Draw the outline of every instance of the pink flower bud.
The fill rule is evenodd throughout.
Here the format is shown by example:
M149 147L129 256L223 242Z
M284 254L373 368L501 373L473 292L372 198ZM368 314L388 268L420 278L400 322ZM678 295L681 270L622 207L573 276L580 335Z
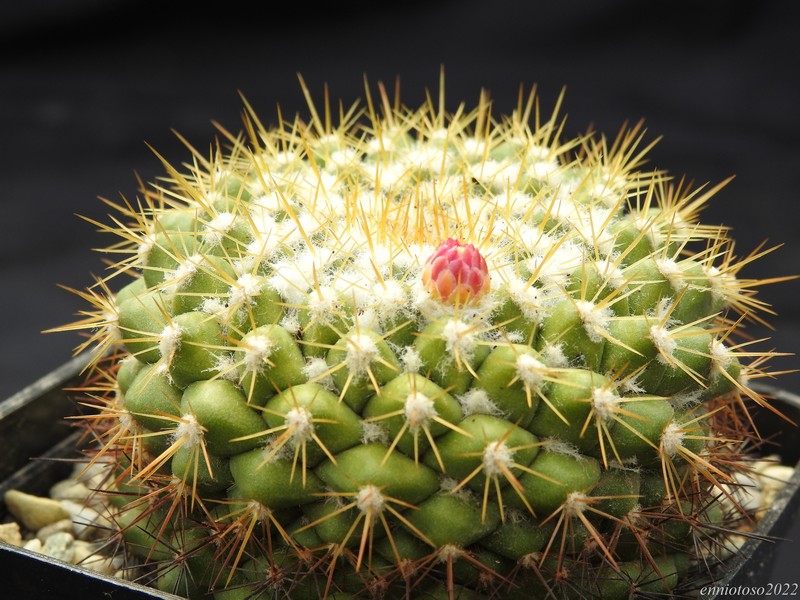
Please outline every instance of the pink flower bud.
M447 238L426 261L422 275L423 284L433 297L444 303L460 305L464 305L483 296L490 289L490 278L486 261L472 244L463 244L454 238Z

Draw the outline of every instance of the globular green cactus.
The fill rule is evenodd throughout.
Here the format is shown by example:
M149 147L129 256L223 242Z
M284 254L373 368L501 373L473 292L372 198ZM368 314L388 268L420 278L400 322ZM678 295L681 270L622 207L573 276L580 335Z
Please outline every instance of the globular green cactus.
M379 101L341 111L338 125L326 109L268 129L246 104L243 134L222 133L209 154L191 148L190 161L143 189L137 201L108 202L116 214L100 228L116 237L107 249L114 266L81 295L90 303L80 322L65 328L92 332L80 351L93 347L90 412L82 420L93 439L91 461L108 463L111 475L104 491L118 508L114 516L129 551L151 566L156 586L191 598L531 598L627 598L641 593L666 594L691 588L698 564L710 565L721 537L743 517L726 495L757 437L748 426L747 405L768 403L747 382L764 374L770 353L756 351L738 335L742 321L760 318L759 281L737 277L753 256L738 259L726 227L699 224L700 209L723 185L693 189L644 167L648 149L641 126L627 127L613 140L592 133L565 140L558 111L543 119L533 92L511 115L496 119L484 94L474 110L444 111L444 97L413 110L397 103L380 87Z

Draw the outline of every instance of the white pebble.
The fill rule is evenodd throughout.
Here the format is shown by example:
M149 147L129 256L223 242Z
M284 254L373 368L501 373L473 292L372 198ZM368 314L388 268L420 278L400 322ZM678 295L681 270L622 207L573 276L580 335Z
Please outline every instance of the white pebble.
M74 555L74 538L70 533L57 533L49 537L45 542L42 549L43 553L56 559L66 562L71 562Z
M760 477L763 487L763 494L764 498L763 503L765 509L774 504L778 496L794 474L794 468L782 465L771 465L761 471Z
M777 464L770 464L761 469L758 475L763 487L767 487L782 488L794 475L795 469L789 466Z
M90 490L98 489L102 487L103 483L109 479L109 475L113 472L113 465L102 461L98 461L90 465L78 464L73 471L72 478L76 481L80 482L87 486Z
M104 574L113 575L119 566L114 557L106 556L98 552L98 545L80 540L76 540L73 545L74 551L72 563Z
M100 573L113 576L117 569L117 565L113 559L113 558L100 555L96 555L90 557L83 561L75 564Z
M91 507L67 500L62 500L61 505L71 516L73 527L73 531L76 537L82 539L111 535L112 523Z
M45 542L48 538L57 533L68 533L73 534L73 524L71 518L66 518L47 525L43 527L36 532L36 536L40 541Z
M33 552L41 553L43 546L42 542L38 538L34 538L27 541L23 546L24 548Z
M732 494L734 498L744 510L751 513L759 510L762 506L762 499L761 486L758 480L755 478L743 473L736 473L733 475L735 482L732 488Z
M74 551L73 559L72 560L73 564L80 564L85 561L96 555L97 549L95 545L83 540L76 540L73 545Z
M11 545L18 546L22 546L22 538L19 524L15 522L6 523L0 524L0 541L5 542Z
M83 483L71 479L67 479L57 483L50 488L49 497L55 500L68 500L85 503L89 499L93 492Z
M6 492L4 497L5 503L10 513L26 528L32 531L37 531L43 527L71 516L58 501L29 494L13 489Z
M780 465L781 461L780 457L776 455L768 455L752 462L750 466L750 471L754 476L758 477L767 469L773 466Z

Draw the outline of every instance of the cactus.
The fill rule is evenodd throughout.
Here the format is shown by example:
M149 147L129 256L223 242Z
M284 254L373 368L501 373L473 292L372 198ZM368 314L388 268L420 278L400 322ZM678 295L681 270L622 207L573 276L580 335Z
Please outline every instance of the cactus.
M151 584L190 598L480 598L551 597L622 598L690 589L700 567L711 565L723 535L746 516L729 494L736 473L744 470L759 437L749 424L749 406L776 410L747 383L766 374L770 352L758 352L739 335L743 321L760 320L766 304L755 296L762 282L737 276L761 251L739 258L727 228L699 223L700 209L726 184L692 189L661 171L644 170L649 149L642 126L625 127L614 140L590 132L565 141L558 109L543 119L534 91L508 116L496 119L484 94L473 111L444 112L444 97L413 110L393 101L381 85L377 104L367 88L365 108L343 109L335 125L328 105L320 116L304 84L311 117L267 128L245 101L244 133L223 135L209 155L190 147L191 161L177 168L165 161L165 178L143 188L137 200L106 201L115 213L108 223L92 222L116 239L105 250L113 259L109 272L80 294L89 304L80 321L58 329L89 332L77 351L93 351L83 424L90 439L89 462L108 464L107 494L126 549L147 565Z

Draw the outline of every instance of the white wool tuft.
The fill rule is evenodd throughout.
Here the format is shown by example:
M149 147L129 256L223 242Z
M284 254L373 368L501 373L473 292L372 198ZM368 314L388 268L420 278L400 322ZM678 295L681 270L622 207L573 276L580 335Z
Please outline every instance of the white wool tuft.
M485 390L478 388L472 388L457 398L460 404L465 417L475 414L485 414L495 416L503 416L503 411L489 398L488 394Z

